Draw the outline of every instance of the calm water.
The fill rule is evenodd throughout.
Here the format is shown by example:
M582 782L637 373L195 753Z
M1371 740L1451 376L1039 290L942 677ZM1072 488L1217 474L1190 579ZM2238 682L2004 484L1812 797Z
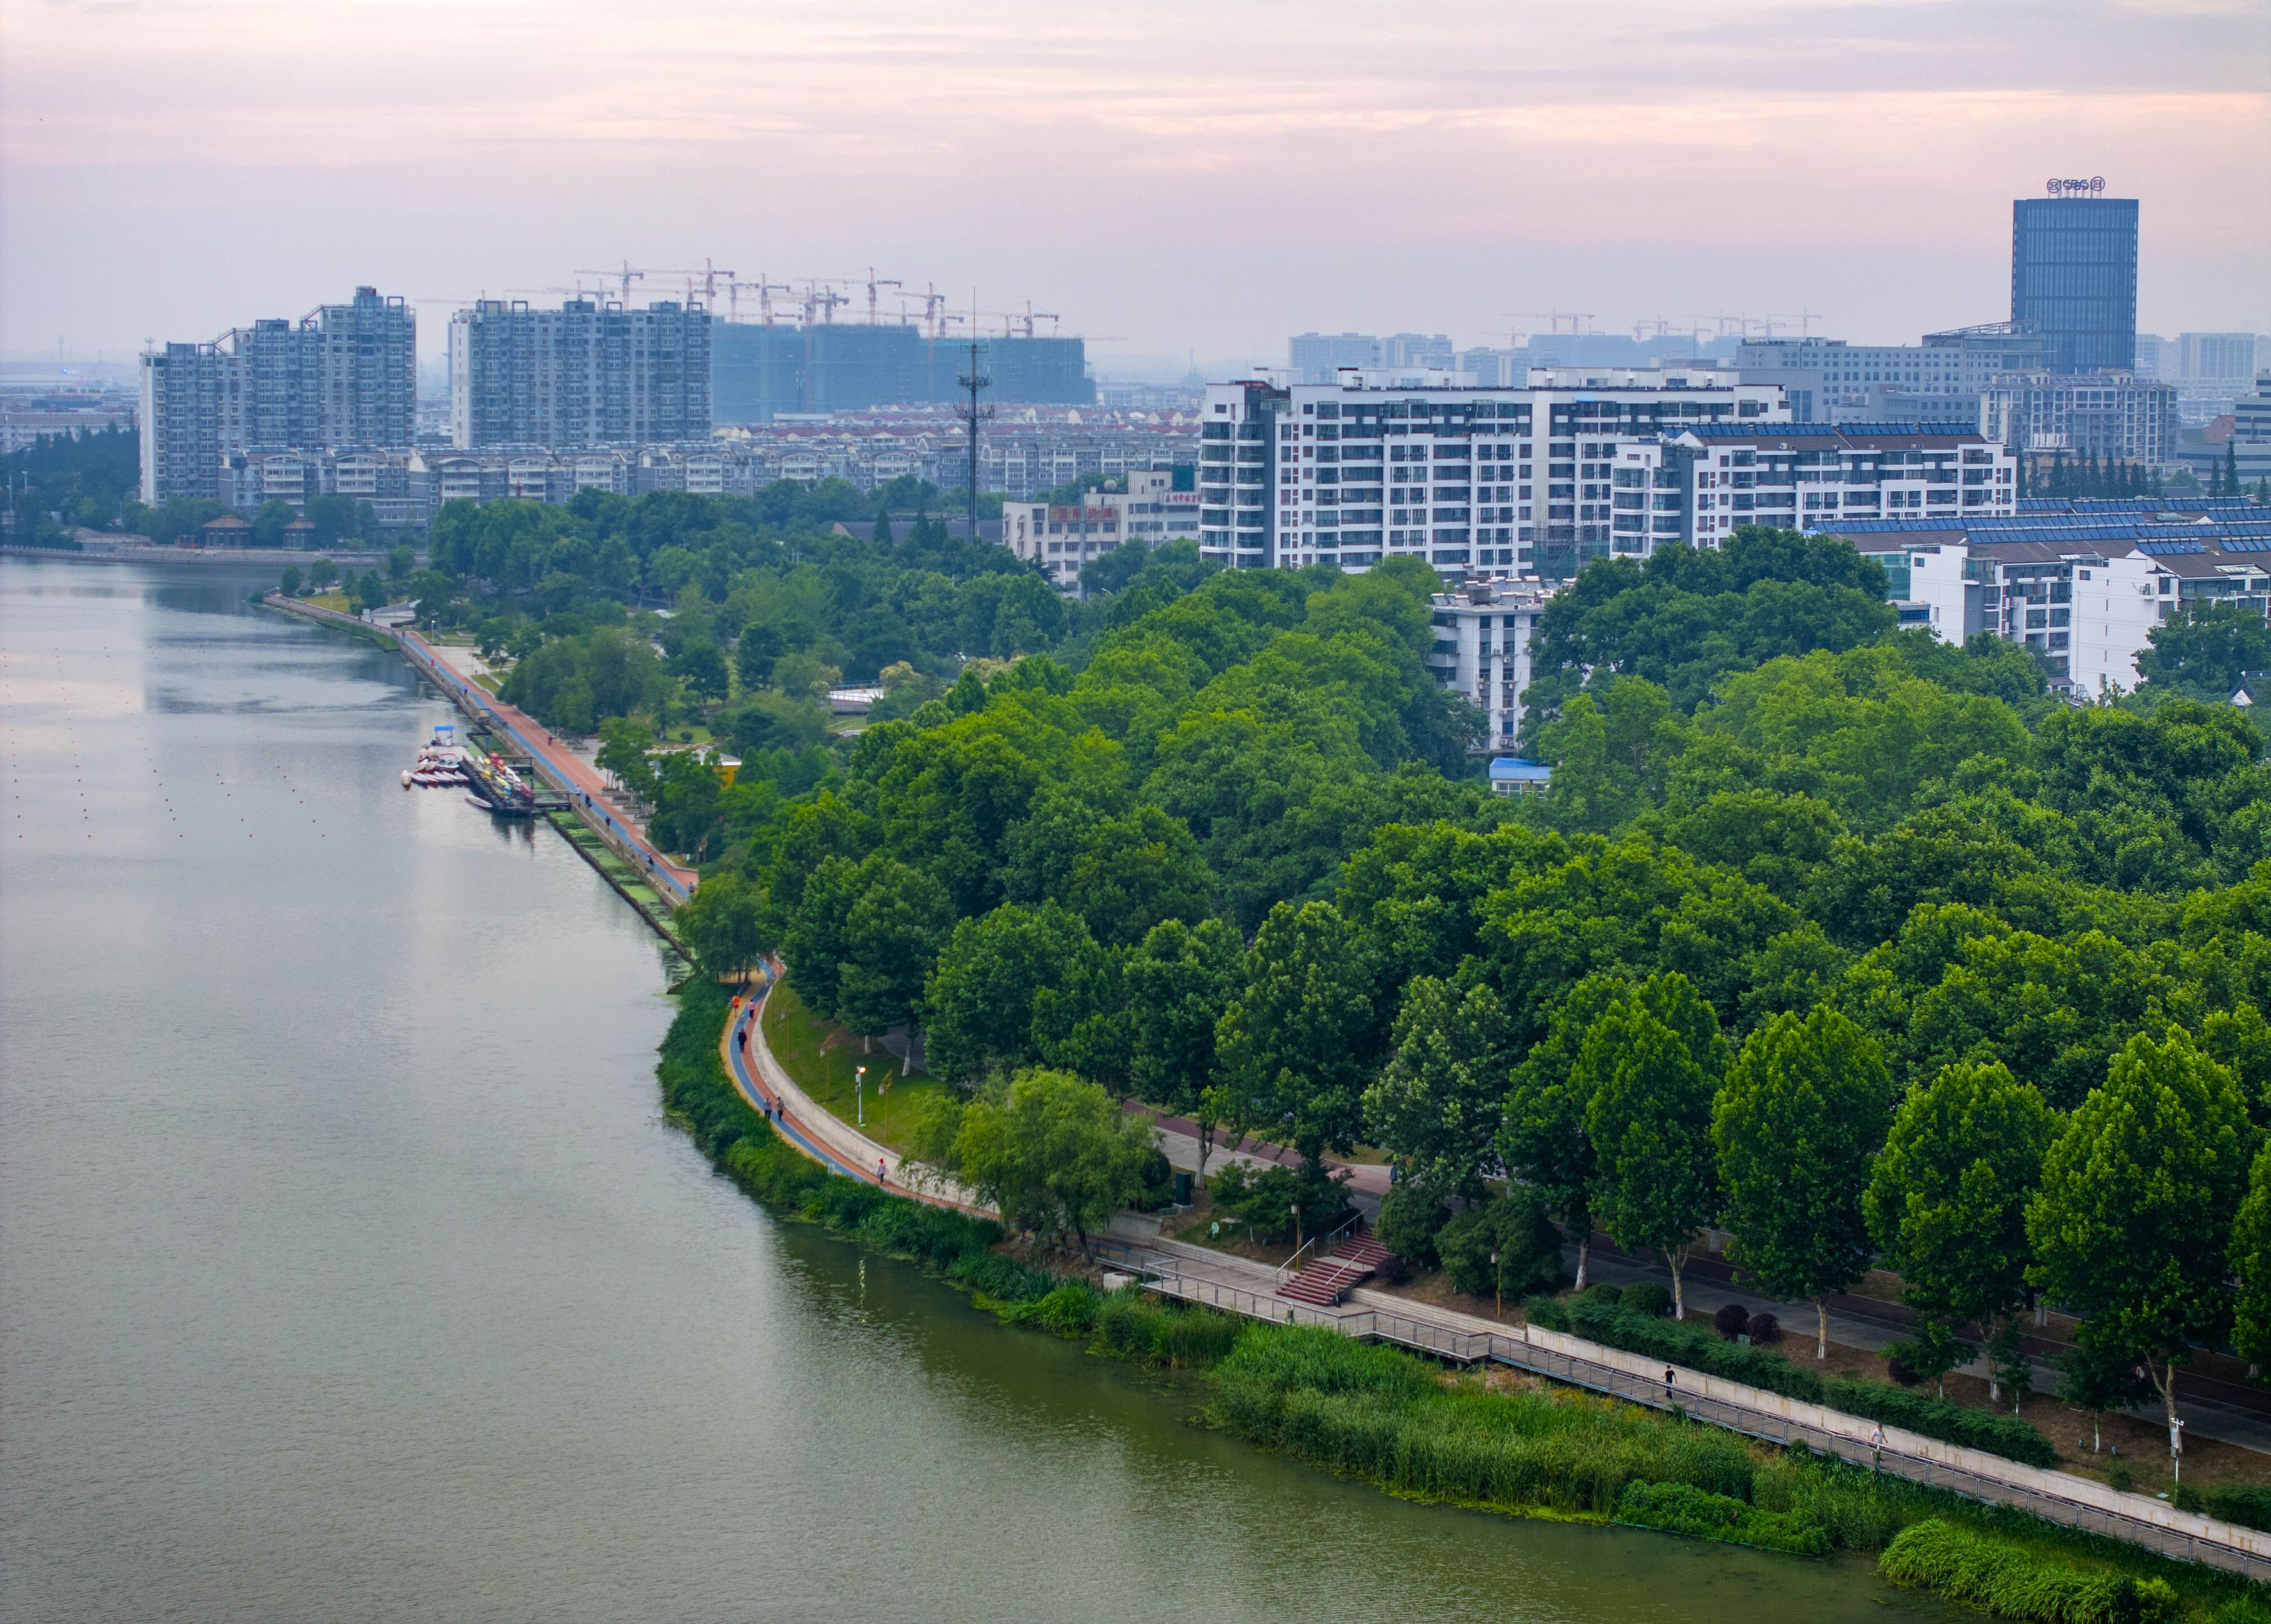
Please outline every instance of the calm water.
M770 1218L719 1181L658 1114L652 1054L670 1017L657 947L626 906L550 831L503 829L447 791L403 792L397 776L444 709L389 654L243 605L250 576L0 559L0 738L8 799L0 865L0 1614L11 1620L1181 1620L1410 1619L1734 1620L1944 1616L1879 1584L1865 1563L1809 1563L1672 1539L1418 1508L1270 1458L1189 1425L1190 1390L994 1323L930 1280Z

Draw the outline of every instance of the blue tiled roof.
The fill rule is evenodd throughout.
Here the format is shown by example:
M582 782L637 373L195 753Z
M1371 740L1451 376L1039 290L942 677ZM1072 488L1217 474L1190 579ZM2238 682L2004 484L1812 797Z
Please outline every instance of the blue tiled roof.
M1552 769L1546 764L1524 758L1512 757L1497 757L1490 762L1488 771L1490 779L1494 782L1545 782L1550 779Z

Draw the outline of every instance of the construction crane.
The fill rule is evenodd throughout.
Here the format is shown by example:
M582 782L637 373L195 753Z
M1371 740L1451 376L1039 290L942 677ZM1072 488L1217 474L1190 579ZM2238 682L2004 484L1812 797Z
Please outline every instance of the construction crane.
M738 295L743 290L753 291L758 298L761 323L768 327L774 324L771 294L775 292L788 293L794 291L790 284L772 284L761 270L757 281L748 282L728 279L729 319L738 320Z
M815 310L822 312L820 319L831 324L834 309L851 302L849 295L838 291L838 284L853 279L841 278L808 278L801 281L806 292L800 302L806 325L812 324Z
M877 298L879 287L903 288L903 281L893 279L878 279L872 265L868 268L866 286L867 289L868 324L874 326L877 322Z
M635 279L643 279L650 273L647 270L631 268L625 258L619 271L615 269L599 270L579 269L572 272L579 277L587 275L603 279L621 276L621 298L626 305L629 302L631 282Z
M925 291L920 294L902 294L902 300L920 298L924 305L923 324L927 331L927 336L934 339L942 336L942 324L947 321L960 320L958 317L943 314L947 295L938 293L934 284L927 283Z
M1546 319L1549 323L1548 337L1559 335L1561 331L1560 324L1565 320L1570 324L1568 330L1569 336L1581 336L1583 331L1580 324L1593 321L1595 313L1566 312L1558 310L1523 312L1501 312L1502 315L1517 319Z
M1822 318L1821 313L1803 309L1798 313L1768 317L1763 319L1767 324L1779 322L1785 325L1795 323L1800 325L1802 336L1810 337L1810 324L1813 320ZM1768 336L1772 337L1772 330L1770 324L1768 329Z

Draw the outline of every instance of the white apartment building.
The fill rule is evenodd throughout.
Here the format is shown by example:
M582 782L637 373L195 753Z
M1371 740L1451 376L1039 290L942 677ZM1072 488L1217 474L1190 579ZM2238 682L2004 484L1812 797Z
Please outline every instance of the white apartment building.
M1202 555L1239 569L1324 563L1360 570L1393 556L1417 556L1448 575L1567 577L1612 549L1612 473L1627 444L1655 442L1691 424L1786 421L1781 391L1673 369L1535 369L1524 387L1397 386L1386 373L1344 372L1327 385L1253 381L1210 386L1202 426L1198 476Z
M2071 374L2035 372L2001 376L1983 393L1979 424L1985 434L2021 454L2066 452L2163 467L2173 460L2178 420L2176 389L2126 371Z
M1645 532L1651 548L1668 536L1698 546L1715 546L1746 524L1809 530L1862 519L2009 517L2017 513L2018 458L2007 449L1962 423L1858 425L1790 424L1766 427L1737 423L1699 425L1680 430L1666 442L1661 467L1644 467L1628 451L1616 475L1619 540Z
M1053 584L1065 592L1077 592L1083 564L1132 540L1151 548L1171 540L1198 536L1199 499L1192 468L1131 471L1125 477L1125 490L1087 492L1077 505L1005 501L1002 510L1001 541L1019 558L1041 563Z
M1435 640L1427 662L1440 684L1471 700L1486 716L1486 731L1476 749L1479 754L1510 750L1519 729L1525 692L1533 676L1532 649L1538 621L1554 594L1555 588L1532 580L1483 580L1433 599Z

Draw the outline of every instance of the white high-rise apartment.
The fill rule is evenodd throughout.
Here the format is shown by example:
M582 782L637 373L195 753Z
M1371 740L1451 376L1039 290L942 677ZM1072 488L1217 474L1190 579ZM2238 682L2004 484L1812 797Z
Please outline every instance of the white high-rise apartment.
M1241 569L1323 562L1359 570L1396 555L1418 557L1448 575L1567 577L1612 549L1612 475L1627 443L1654 443L1691 424L1787 421L1779 389L1734 384L1723 376L1660 369L1534 369L1525 386L1486 389L1445 384L1392 386L1388 373L1344 373L1334 384L1240 383L1210 386L1203 414L1199 480L1202 555Z
M1862 519L1939 518L1970 520L2017 514L2018 459L2010 450L1962 422L1941 425L1701 424L1670 436L1659 458L1627 450L1615 476L1617 551L1638 551L1627 538L1645 534L1651 548L1667 539L1714 547L1746 524L1811 530Z

